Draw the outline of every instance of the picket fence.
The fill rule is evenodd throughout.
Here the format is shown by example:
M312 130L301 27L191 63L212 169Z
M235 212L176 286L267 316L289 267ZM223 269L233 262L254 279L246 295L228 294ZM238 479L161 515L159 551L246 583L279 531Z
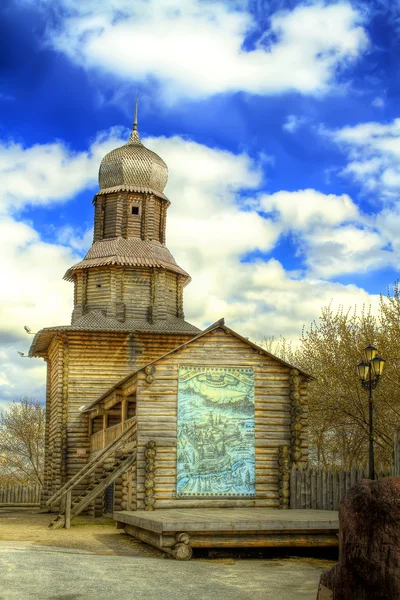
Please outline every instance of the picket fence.
M21 484L17 485L13 484L13 485L0 486L0 505L23 505L32 506L40 504L40 497L41 487L40 485L32 486L28 486Z

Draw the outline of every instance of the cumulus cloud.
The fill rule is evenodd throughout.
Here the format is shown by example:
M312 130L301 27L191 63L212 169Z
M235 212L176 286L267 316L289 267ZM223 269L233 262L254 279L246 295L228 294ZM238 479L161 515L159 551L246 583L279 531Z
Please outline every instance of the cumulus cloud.
M348 157L349 161L342 174L355 180L368 192L379 192L382 199L390 200L397 199L400 185L400 119L395 119L389 123L367 122L331 131L325 130L325 134L335 141Z
M297 91L304 94L319 94L328 91L335 83L338 69L344 70L349 63L357 59L368 47L368 39L363 26L361 14L349 2L300 4L291 11L279 11L269 16L269 27L250 45L249 38L255 34L257 25L250 13L242 5L240 9L221 2L206 2L202 0L186 0L182 3L177 0L88 0L81 2L74 0L60 0L50 5L63 8L61 27L50 32L50 42L53 47L69 56L73 61L89 69L97 69L122 79L146 82L153 78L163 86L164 95L172 99L178 97L200 98L220 93L243 91L259 94L273 94L290 91Z
M273 217L275 223L280 231L292 234L296 239L298 256L302 257L308 276L332 279L340 275L375 270L380 268L397 267L399 256L393 247L387 248L388 240L394 229L389 223L388 215L377 217L365 215L347 194L340 195L326 194L313 189L293 191L281 191L271 195L261 195L260 200L260 207Z
M197 276L187 289L186 296L186 315L200 322L212 322L224 315L227 323L242 334L260 342L265 336L281 336L297 341L303 324L308 324L319 316L321 307L331 303L334 308L341 306L348 308L352 306L372 305L374 311L377 307L379 298L354 285L343 285L339 283L324 280L318 277L308 276L300 279L287 272L279 261L272 258L266 262L259 260L253 263L242 263L227 259L219 267L223 273L218 280L205 288L201 285L206 281L212 281L203 270L201 274L204 281L198 281ZM207 266L208 271L212 272L212 265Z
M0 176L2 184L0 198L0 214L20 209L29 205L46 205L66 201L84 189L96 186L98 168L101 160L106 153L121 144L121 137L125 130L121 128L113 128L109 131L99 133L86 152L75 152L70 149L62 141L45 144L38 144L28 147L14 141L0 142Z
M25 324L35 332L44 326L68 324L70 320L73 293L71 284L63 281L62 277L66 270L78 257L68 248L56 243L52 244L43 242L37 231L27 224L16 221L10 217L3 216L0 220L0 279L3 283L0 301L0 359L1 363L0 386L0 401L7 402L25 395L43 399L45 368L43 361L21 359L16 351L28 352L31 336L27 335L23 328Z
M310 271L324 278L333 278L339 275L367 272L381 268L397 267L399 258L397 254L385 248L386 244L380 232L373 229L354 225L347 225L342 227L330 228L318 228L308 234L307 238L303 242L305 247L306 263Z
M341 224L359 217L359 212L358 208L350 197L346 193L340 196L332 194L325 194L314 189L306 189L292 192L288 191L280 191L270 195L262 195L260 199L260 207L268 213L273 213L279 221L284 229L289 230L308 230L316 226L321 224L333 226Z

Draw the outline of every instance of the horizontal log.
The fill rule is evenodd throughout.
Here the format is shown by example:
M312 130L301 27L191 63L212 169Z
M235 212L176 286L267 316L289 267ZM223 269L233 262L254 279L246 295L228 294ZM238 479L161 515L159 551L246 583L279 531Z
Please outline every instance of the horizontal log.
M338 539L336 533L328 534L299 534L293 533L284 535L270 534L272 535L255 534L241 534L229 535L228 532L224 534L214 535L206 535L196 534L190 535L190 543L193 548L210 548L214 547L221 548L226 548L245 547L249 548L270 547L338 547Z

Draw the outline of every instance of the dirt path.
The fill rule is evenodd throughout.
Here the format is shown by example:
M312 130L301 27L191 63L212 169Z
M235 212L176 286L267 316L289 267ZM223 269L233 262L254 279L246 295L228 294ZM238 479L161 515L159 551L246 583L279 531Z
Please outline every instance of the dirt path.
M133 556L141 556L157 558L165 558L164 554L149 546L138 541L124 533L123 530L116 530L114 520L105 518L78 517L74 519L72 529L49 529L48 525L55 515L48 514L40 514L38 509L32 509L0 508L0 540L11 541L26 541L45 546L54 546L84 551L104 555Z

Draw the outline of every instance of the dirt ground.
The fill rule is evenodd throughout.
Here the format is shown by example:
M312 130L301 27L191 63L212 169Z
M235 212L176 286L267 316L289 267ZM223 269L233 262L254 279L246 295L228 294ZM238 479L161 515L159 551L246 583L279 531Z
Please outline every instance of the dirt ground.
M36 545L72 549L82 552L104 555L143 557L148 557L162 559L171 559L168 555L126 534L121 530L116 530L114 520L105 517L95 518L80 516L75 518L70 529L49 529L48 525L55 515L47 513L40 513L39 509L25 508L0 508L0 541L30 542ZM322 571L331 568L337 560L337 550L305 549L269 549L262 552L258 552L252 557L273 560L306 564L317 568ZM207 554L195 554L194 560L209 560L232 564L238 559L251 557L240 551L236 553L212 550Z
M116 530L113 519L81 516L75 518L70 529L48 529L49 522L57 515L47 513L40 514L39 509L25 508L0 508L0 540L13 541L29 541L39 545L48 546L54 546L94 553L102 555L137 556L157 557L164 558L164 554L124 533L124 530Z

